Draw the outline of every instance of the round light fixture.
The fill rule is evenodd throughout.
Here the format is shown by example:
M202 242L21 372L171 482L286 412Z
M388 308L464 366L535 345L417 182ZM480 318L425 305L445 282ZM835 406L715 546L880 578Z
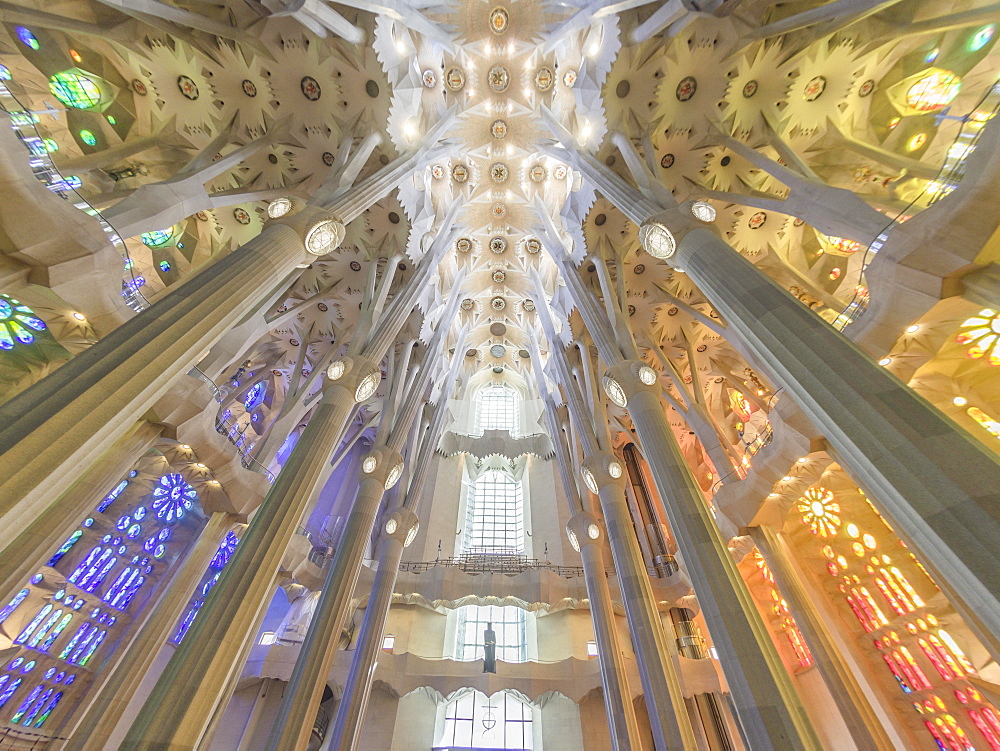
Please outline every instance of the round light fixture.
M362 471L366 474L371 474L377 467L378 461L376 457L370 454L362 459Z
M358 386L356 390L355 397L356 401L360 403L372 397L376 391L381 379L381 374L377 371L365 377Z
M657 222L650 222L640 227L639 234L640 243L647 253L656 258L663 259L671 258L676 251L676 242L672 233L663 225Z
M605 392L611 401L618 406L624 408L627 404L627 397L624 390L618 382L612 378L604 375L603 384Z
M599 488L595 477L589 468L583 467L581 471L582 476L587 487L595 494L599 492Z
M390 535L394 534L398 527L398 522L396 518L392 516L385 524L384 529L386 534Z
M953 399L953 404L960 407L968 405L968 401L965 397L958 396Z
M326 254L337 248L344 239L345 231L341 223L332 219L327 219L319 222L311 227L305 236L305 247L310 254L321 256Z
M579 541L575 533L572 529L567 528L567 534L571 545L575 551L580 552L580 546Z
M267 205L267 213L270 219L276 219L286 215L292 210L292 203L290 199L286 197L278 198Z
M644 365L639 368L639 378L642 383L648 386L651 386L657 383L658 377L656 371L648 365Z
M691 207L691 212L693 216L699 220L707 223L715 220L717 211L710 203L703 201L695 201Z
M327 369L327 377L333 381L339 380L344 374L346 370L346 364L344 360L338 359L330 364Z
M592 523L588 525L587 530L588 537L592 540L597 540L600 536L600 529L596 523Z
M608 472L611 477L617 479L621 477L623 473L623 468L619 461L613 460L608 465Z
M419 524L414 524L408 531L404 541L404 548L409 547L415 538L417 534L419 528Z
M385 485L385 489L388 490L392 488L399 480L402 474L403 468L403 463L398 463L390 470L386 478Z

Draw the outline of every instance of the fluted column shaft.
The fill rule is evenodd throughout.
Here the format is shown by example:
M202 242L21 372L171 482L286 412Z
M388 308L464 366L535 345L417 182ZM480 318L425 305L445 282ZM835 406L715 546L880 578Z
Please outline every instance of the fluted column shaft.
M280 706L268 744L269 749L293 751L306 748L322 696L322 686L326 683L337 649L340 634L350 606L365 550L370 539L380 504L385 491L385 473L363 476L332 563L325 580L321 595Z
M614 751L639 751L640 746L637 723L629 691L621 649L615 624L615 620L602 551L598 544L581 541L581 555L598 653L606 711Z
M0 601L9 601L13 595L36 570L44 564L101 500L127 473L133 464L157 441L163 427L140 419L127 429L84 473L79 475L56 502L47 506L39 515L31 519L4 549L0 559Z
M721 536L693 475L677 443L656 393L649 387L630 390L627 406L669 521L722 664L746 738L754 750L820 749L820 745L763 622Z
M253 638L260 617L270 598L280 562L296 529L325 476L325 468L342 437L355 403L354 392L335 382L326 385L322 399L275 482L250 523L232 557L185 638L166 667L123 742L121 749L162 750L189 750L197 747L231 679L243 666L239 659L246 641Z
M134 694L145 677L163 645L167 642L195 592L197 586L234 521L230 515L223 512L215 512L210 517L200 536L160 598L150 616L115 666L102 672L103 680L91 691L94 698L74 729L69 734L69 739L62 748L68 751L101 751L107 748L110 738Z
M656 749L683 751L696 746L679 679L675 645L664 633L656 602L632 524L622 483L609 483L600 488L599 495L615 566L623 597L632 644L636 657Z
M364 722L374 674L381 646L381 642L404 548L403 541L394 536L387 536L382 541L379 559L379 565L368 601L360 633L340 704L337 709L332 741L329 746L330 751L355 751Z
M797 573L786 548L776 531L768 526L750 527L750 535L767 564L781 593L802 633L828 688L853 739L860 749L873 749L891 751L895 746L866 697L851 666L845 662L831 636L829 627L810 601L811 597Z
M300 234L289 226L274 224L239 249L203 269L184 284L25 391L0 407L0 461L10 472L0 490L0 515L5 519L0 531L0 561L11 557L6 547L66 491L83 467L88 467L170 388L225 331L256 306L262 295L280 282L306 256Z
M710 230L694 229L682 238L671 262L685 271L768 375L787 390L829 441L839 458L933 575L935 580L994 657L1000 659L1000 569L996 565L996 542L1000 537L1000 461L961 428L883 368L859 348L801 304Z

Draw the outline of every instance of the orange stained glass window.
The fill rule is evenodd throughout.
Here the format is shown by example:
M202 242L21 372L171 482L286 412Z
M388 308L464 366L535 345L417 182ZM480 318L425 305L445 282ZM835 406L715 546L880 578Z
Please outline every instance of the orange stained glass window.
M922 670L906 647L900 645L898 652L902 659L901 663L904 667L904 671L913 684L915 689L920 690L933 688Z
M975 359L986 358L990 365L1000 366L1000 313L991 309L983 309L977 316L970 318L963 322L956 340L959 344L968 344L967 353L969 357Z
M824 488L809 488L798 501L797 509L802 515L802 521L810 527L812 533L825 539L834 536L841 525L840 506L835 500L834 493Z
M894 593L882 578L876 578L875 583L897 615L903 615L909 612L900 602Z
M934 666L943 679L947 681L952 680L960 674L947 663L931 646L925 639L921 638L916 641L928 659Z
M967 672L949 649L945 647L941 640L933 634L928 634L927 639L935 650L956 674L963 675ZM968 663L967 658L964 662ZM972 663L969 663L970 668Z
M925 603L912 586L905 575L900 571L898 567L893 566L889 570L896 583L906 592L910 599L916 607L923 607Z
M801 633L793 619L786 618L782 625L794 653L801 667L806 668L813 664L813 659L810 651Z
M1000 751L1000 734L992 727L989 724L979 712L975 710L969 710L968 713L970 718L983 736L989 743L991 751Z
M976 674L977 672L975 668L962 650L947 631L943 629L939 629L936 634L940 639L949 649L964 671L968 674ZM978 691L974 697L978 697Z
M890 653L880 655L887 665L904 693L910 693L914 690L909 684L904 670L902 669L901 660L895 653Z
M860 595L862 599L861 604L866 610L870 610L873 617L880 625L888 625L888 620L876 603L869 591L864 587L860 587ZM852 589L852 592L857 592L857 589Z
M1000 735L1000 715L998 715L997 710L991 706L981 708L981 714L982 716L993 730L995 734Z

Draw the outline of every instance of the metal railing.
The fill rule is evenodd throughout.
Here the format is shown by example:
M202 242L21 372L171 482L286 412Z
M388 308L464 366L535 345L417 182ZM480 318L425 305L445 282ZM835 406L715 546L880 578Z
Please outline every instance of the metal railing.
M252 446L248 445L243 439L244 435L238 423L218 416L215 423L217 432L227 438L236 448L241 458L241 465L245 468L265 475L272 484L275 476L262 464L251 455Z
M472 575L489 573L515 576L529 570L548 570L563 578L575 578L584 576L584 567L556 565L550 562L518 555L464 555L462 556L438 559L424 562L401 562L399 571L414 573L423 573L439 567L451 567Z

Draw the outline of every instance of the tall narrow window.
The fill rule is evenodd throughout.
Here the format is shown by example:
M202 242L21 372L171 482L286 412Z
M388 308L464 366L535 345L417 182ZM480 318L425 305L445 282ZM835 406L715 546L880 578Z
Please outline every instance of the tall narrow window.
M471 486L468 504L464 544L464 553L476 555L497 554L519 554L524 552L524 531L522 487L520 482L501 471L491 470L481 475Z
M485 430L507 430L512 437L517 437L519 418L519 398L517 392L509 386L503 385L493 385L480 389L476 396L477 407L476 418L476 433L481 436Z
M456 636L455 659L461 661L473 661L484 657L484 633L489 623L496 636L496 659L505 662L524 662L527 658L526 629L526 614L523 609L515 606L464 606L459 609Z

